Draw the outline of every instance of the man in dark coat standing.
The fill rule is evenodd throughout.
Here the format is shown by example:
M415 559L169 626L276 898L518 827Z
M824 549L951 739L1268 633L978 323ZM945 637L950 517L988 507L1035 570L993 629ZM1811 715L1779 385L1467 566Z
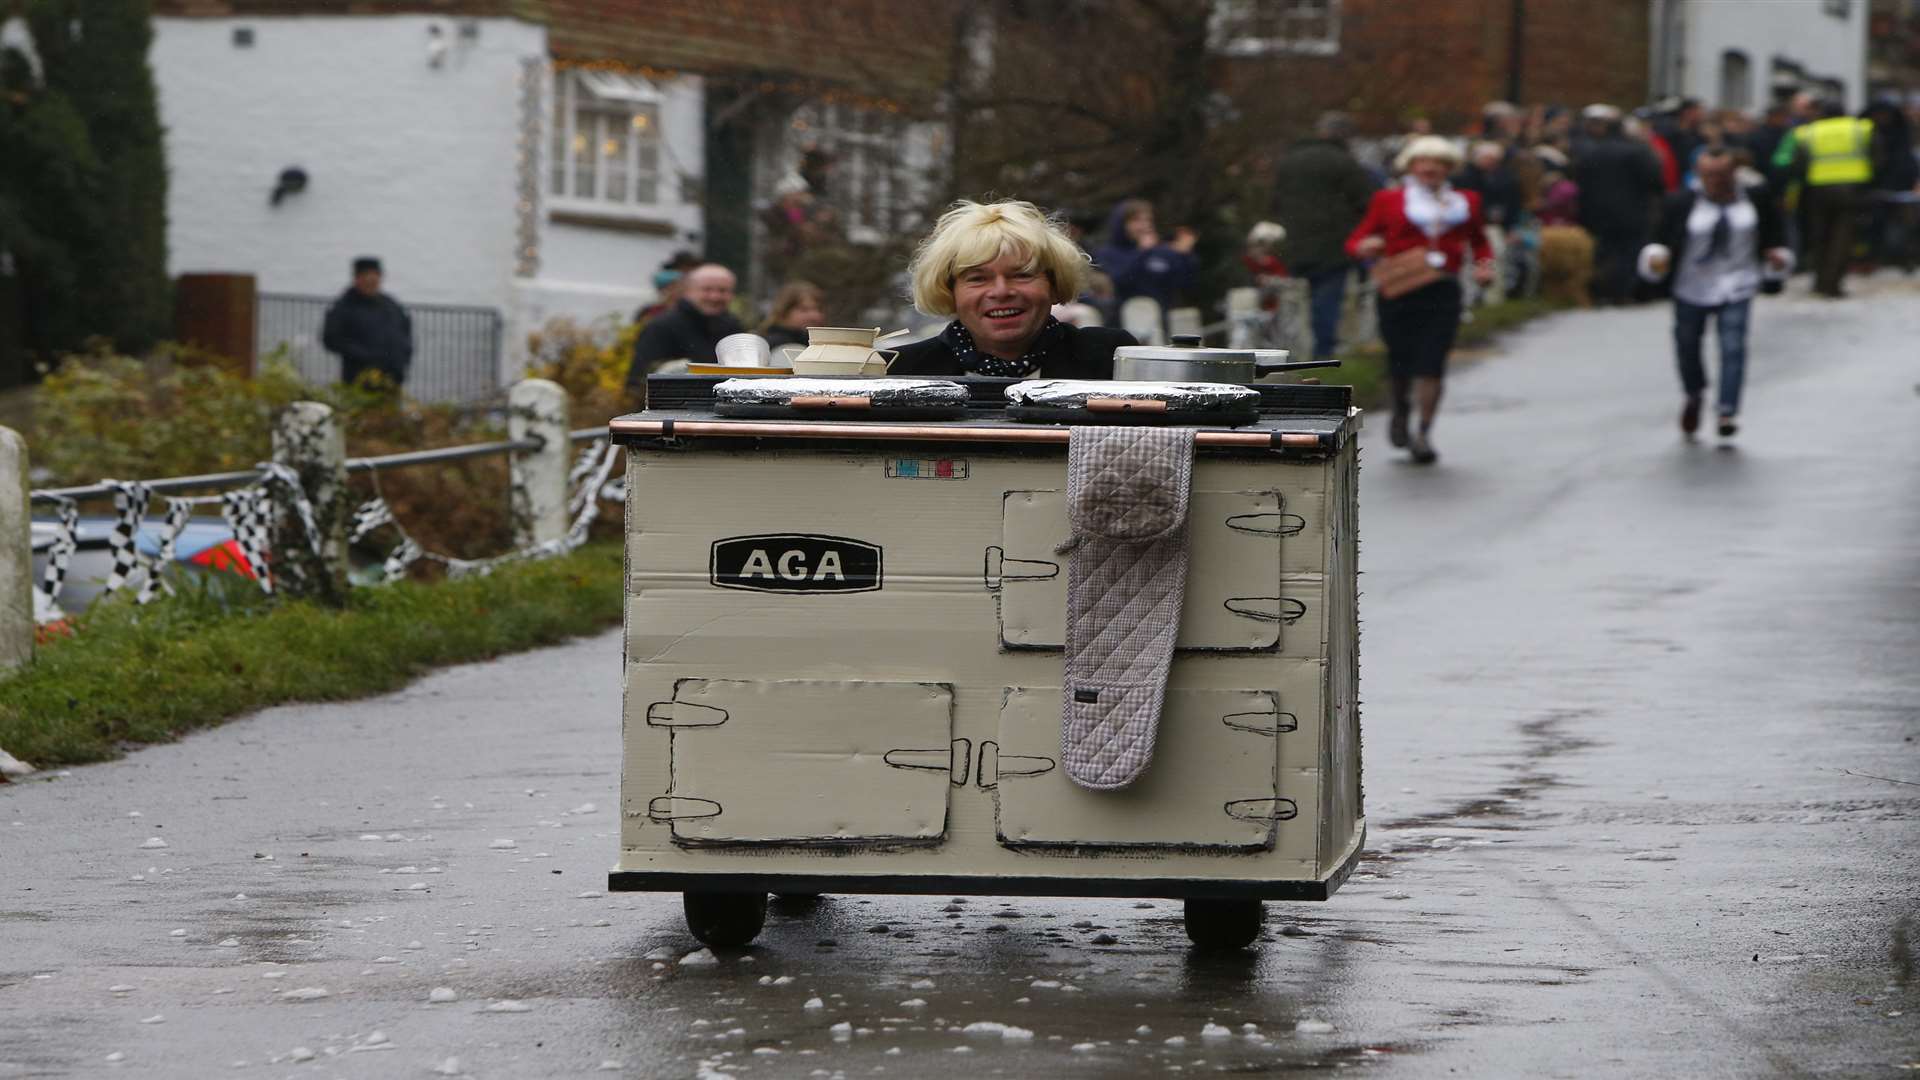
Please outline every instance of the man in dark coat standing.
M683 295L667 310L652 318L636 340L627 380L628 388L643 389L647 374L665 361L683 359L698 363L712 363L716 360L715 346L722 338L745 331L743 326L728 310L734 296L735 274L714 262L692 268L686 276Z
M1659 158L1647 145L1623 133L1619 109L1606 105L1591 105L1582 112L1586 138L1575 143L1572 176L1580 191L1580 223L1595 239L1595 271L1592 289L1594 300L1603 303L1628 303L1633 297L1636 257L1651 232L1656 208L1665 191Z
M327 310L321 340L326 349L342 357L342 382L353 383L365 372L376 371L396 389L403 385L409 371L414 350L410 316L401 304L381 290L382 268L378 258L362 257L353 260L353 282Z
M1315 359L1331 358L1335 351L1345 284L1352 267L1344 243L1365 214L1376 185L1346 147L1351 125L1342 113L1326 113L1317 122L1315 136L1292 144L1274 169L1273 216L1287 231L1283 258L1292 273L1308 281Z

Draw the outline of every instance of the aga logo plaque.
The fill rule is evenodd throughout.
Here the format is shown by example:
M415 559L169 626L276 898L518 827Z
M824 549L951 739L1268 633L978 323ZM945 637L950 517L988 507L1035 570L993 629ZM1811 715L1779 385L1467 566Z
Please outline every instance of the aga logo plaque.
M845 537L810 534L767 534L719 539L712 543L710 559L710 582L717 587L779 593L831 593L877 591L882 587L882 549L877 545Z

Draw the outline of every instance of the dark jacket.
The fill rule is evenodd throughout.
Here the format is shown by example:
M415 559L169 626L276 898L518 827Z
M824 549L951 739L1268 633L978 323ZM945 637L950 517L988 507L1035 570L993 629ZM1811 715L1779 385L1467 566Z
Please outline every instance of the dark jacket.
M1691 187L1680 189L1665 196L1653 242L1663 245L1671 252L1668 271L1658 284L1662 292L1670 290L1675 270L1685 263L1690 235L1687 226L1688 219L1702 195ZM1766 251L1788 246L1783 215L1778 200L1764 184L1745 188L1744 194L1754 206L1757 214L1755 255L1757 263L1764 269Z
M642 331L635 343L627 380L628 386L643 385L647 374L664 361L683 359L698 363L713 363L716 358L715 344L721 339L744 330L742 325L730 312L708 317L689 301L683 298L668 310L654 317Z
M783 345L790 344L807 345L809 340L805 329L788 327L776 324L768 327L762 335L768 342L771 348L776 349Z
M1103 327L1075 327L1068 324L1056 345L1042 360L1041 370L1036 377L1067 379L1112 379L1114 353L1115 348L1137 344L1136 338L1123 329ZM889 368L889 374L896 376L949 376L962 374L958 357L940 334L899 347L898 356Z
M1341 142L1315 138L1293 143L1275 168L1272 201L1273 219L1288 230L1282 249L1284 260L1293 273L1303 275L1344 268L1349 262L1344 246L1347 237L1363 217L1377 185Z
M1468 164L1452 178L1453 185L1460 190L1477 192L1481 195L1482 210L1487 224L1510 228L1517 225L1521 216L1522 202L1520 186L1504 163L1492 171L1484 170L1476 164Z
M1597 235L1645 237L1664 184L1659 159L1649 147L1622 134L1584 141L1577 146L1570 177L1579 187L1581 225Z
M323 323L322 340L324 347L342 358L342 382L353 382L365 371L378 370L397 386L403 384L409 371L414 350L410 317L404 307L384 292L370 297L349 286L328 309Z
M1120 203L1110 214L1108 221L1108 243L1094 253L1095 264L1112 278L1117 304L1141 295L1153 298L1161 305L1163 312L1175 306L1178 293L1192 287L1196 273L1196 261L1190 253L1180 252L1164 244L1143 250L1126 234L1124 214L1125 203Z

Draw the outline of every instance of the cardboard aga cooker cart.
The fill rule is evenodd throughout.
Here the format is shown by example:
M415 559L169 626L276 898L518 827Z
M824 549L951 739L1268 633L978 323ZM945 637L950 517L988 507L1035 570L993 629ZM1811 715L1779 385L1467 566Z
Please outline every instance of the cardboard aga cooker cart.
M985 380L962 420L731 419L714 415L710 379L654 377L649 411L616 419L611 431L628 450L621 853L609 889L684 892L689 927L707 944L744 945L761 929L769 894L900 893L1184 898L1189 934L1201 945L1245 945L1258 935L1262 900L1325 900L1347 877L1364 842L1356 656L1355 413L1347 387L1264 386L1257 423L1199 431L1192 485L1188 587L1153 761L1139 781L1119 791L1083 790L1059 768L1066 567L1066 426L1017 422L994 404L1006 380Z

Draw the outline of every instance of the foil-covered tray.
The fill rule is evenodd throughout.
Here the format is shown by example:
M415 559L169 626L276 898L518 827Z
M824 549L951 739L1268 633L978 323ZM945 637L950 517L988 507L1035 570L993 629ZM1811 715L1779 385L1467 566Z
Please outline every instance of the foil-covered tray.
M964 408L971 396L966 387L954 382L933 379L875 378L762 377L725 379L712 387L715 405L735 405L801 407L823 399L843 401L864 400L873 408Z
M1003 393L1013 405L1071 409L1088 408L1088 401L1105 402L1114 400L1164 403L1168 411L1184 412L1243 409L1257 406L1261 396L1257 390L1247 385L1223 383L1069 380L1028 380L1008 386Z

